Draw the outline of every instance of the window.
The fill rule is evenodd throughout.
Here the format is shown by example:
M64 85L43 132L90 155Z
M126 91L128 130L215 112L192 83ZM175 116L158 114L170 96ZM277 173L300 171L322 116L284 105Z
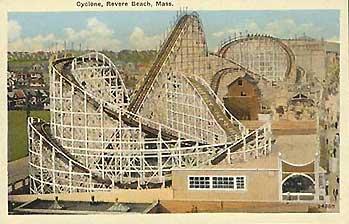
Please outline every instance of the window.
M212 187L215 189L219 189L226 188L234 189L235 184L234 181L235 178L233 177L212 177L213 183Z
M242 79L239 79L238 81L238 85L241 86L243 85Z
M236 177L236 189L245 189L245 177Z
M188 189L195 190L201 189L212 190L245 190L246 188L246 177L244 176L189 176L188 179Z
M192 189L205 189L210 188L210 177L202 176L190 176L189 179L189 188Z

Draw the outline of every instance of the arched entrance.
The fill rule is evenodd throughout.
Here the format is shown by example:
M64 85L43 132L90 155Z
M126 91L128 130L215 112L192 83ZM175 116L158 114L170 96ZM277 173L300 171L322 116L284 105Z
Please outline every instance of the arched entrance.
M310 176L306 174L296 173L289 176L285 179L283 180L282 185L282 193L284 197L285 200L312 200L314 199L315 191L315 180Z
M281 173L280 180L280 193L281 200L286 201L292 201L296 202L303 201L311 201L315 202L323 200L325 195L324 188L324 173L320 172L319 167L319 157L320 156L316 155L314 160L304 164L294 164L281 159L280 157L280 162Z
M315 181L311 176L304 174L298 173L296 173L289 176L285 179L283 181L282 185L282 189L283 193L288 193L286 192L295 193L315 193Z

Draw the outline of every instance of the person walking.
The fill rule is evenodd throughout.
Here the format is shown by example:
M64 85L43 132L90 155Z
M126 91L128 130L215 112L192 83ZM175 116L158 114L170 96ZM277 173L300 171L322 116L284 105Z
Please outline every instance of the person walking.
M335 200L336 202L339 194L338 188L336 188L335 191Z
M326 196L329 195L329 181L327 178L325 187L326 195Z

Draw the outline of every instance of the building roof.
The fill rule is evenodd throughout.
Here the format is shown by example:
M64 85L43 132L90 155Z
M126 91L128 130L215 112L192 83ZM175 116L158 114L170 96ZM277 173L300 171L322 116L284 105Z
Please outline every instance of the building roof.
M325 50L328 52L334 52L340 54L340 44L336 42L330 42L326 41L325 44Z
M228 89L231 85L233 85L237 82L239 81L237 80L245 80L253 85L257 82L256 81L254 78L247 74L246 74L242 77L238 77L232 82L228 85Z
M150 209L150 207L153 207L157 204L147 203L124 203L114 202L116 203L108 202L101 202L71 201L64 201L46 200L37 199L21 205L13 210L19 213L44 214L99 214L132 213L147 213ZM122 208L120 209L114 209L116 208Z
M302 93L298 93L289 100L292 102L307 102L314 103L314 100L309 98L309 97Z
M16 98L20 98L18 99L22 98L25 98L26 96L23 90L15 90L15 94Z

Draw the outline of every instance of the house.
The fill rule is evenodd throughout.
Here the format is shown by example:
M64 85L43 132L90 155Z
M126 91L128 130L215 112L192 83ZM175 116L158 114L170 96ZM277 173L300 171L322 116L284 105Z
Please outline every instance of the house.
M41 79L35 78L33 79L31 79L30 82L30 87L38 88L39 87L43 87L43 83L42 83Z
M316 103L315 102L304 94L302 93L298 93L290 99L289 103L292 104L297 104L301 103L308 106L312 106Z
M258 120L259 106L258 95L258 91L257 86L253 78L247 75L243 77L239 77L228 85L228 92L224 99L224 103L227 108L234 116L240 120Z
M24 77L23 79L23 76L20 76L17 80L16 82L16 86L23 86L27 85L27 81Z
M42 73L40 72L34 72L30 73L30 78L33 79L38 79L42 78Z
M13 99L15 108L16 107L20 107L25 105L26 103L26 95L23 90L19 89L18 89L14 91L14 97Z

